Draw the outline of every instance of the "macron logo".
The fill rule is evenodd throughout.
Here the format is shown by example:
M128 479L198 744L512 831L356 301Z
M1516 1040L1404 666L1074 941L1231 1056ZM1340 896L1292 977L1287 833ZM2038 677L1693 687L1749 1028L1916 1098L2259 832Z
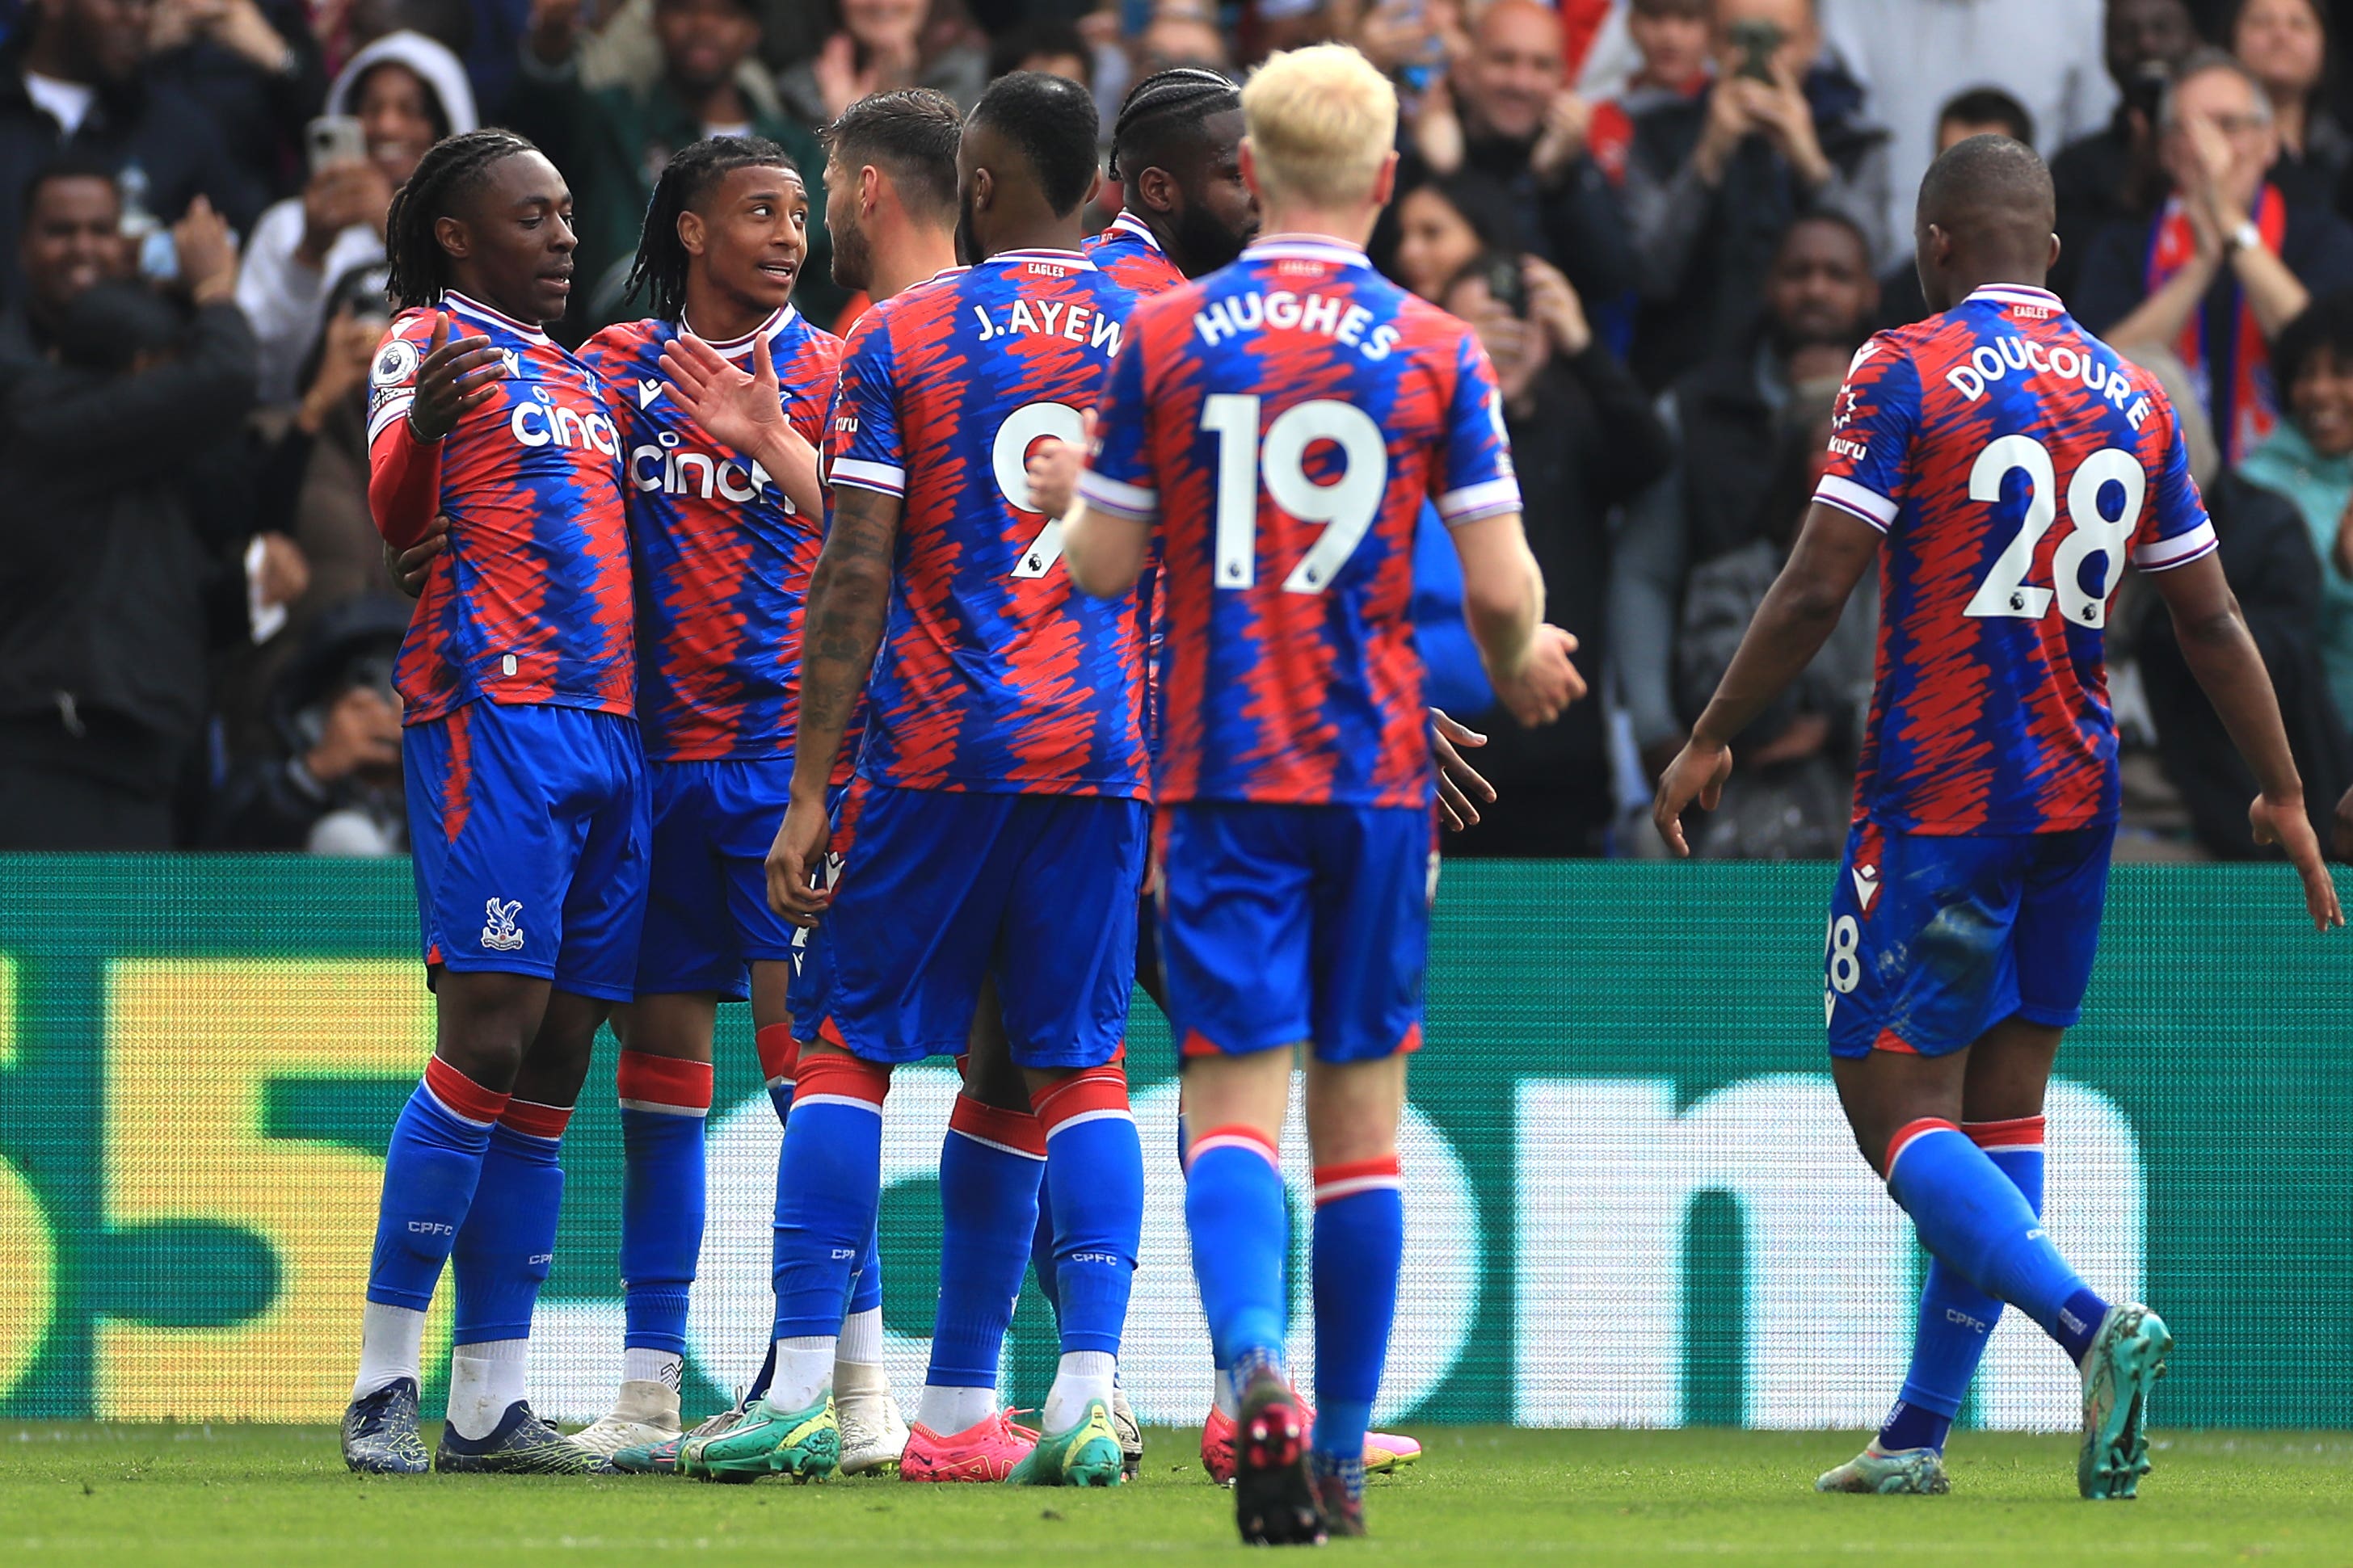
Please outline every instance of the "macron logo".
M640 378L638 383L638 400L641 410L648 408L660 395L664 385L659 380Z
M1879 889L1879 874L1876 867L1860 866L1852 869L1852 876L1857 898L1861 908L1867 912Z

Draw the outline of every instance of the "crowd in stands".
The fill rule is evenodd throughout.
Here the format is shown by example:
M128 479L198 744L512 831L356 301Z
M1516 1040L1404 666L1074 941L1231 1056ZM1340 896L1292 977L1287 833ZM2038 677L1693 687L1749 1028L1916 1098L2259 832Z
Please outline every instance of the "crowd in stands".
M580 279L563 338L644 312L624 284L652 182L671 151L708 133L763 135L800 159L821 207L819 129L866 93L921 83L970 105L995 74L1040 68L1087 83L1109 128L1130 83L1175 63L1241 73L1271 48L1338 37L1394 75L1404 104L1399 193L1373 240L1379 266L1473 326L1497 368L1552 620L1576 634L1594 700L1538 734L1493 715L1435 523L1416 559L1432 697L1493 737L1477 757L1501 798L1450 853L1554 857L1660 853L1644 816L1651 784L1723 669L1801 522L1848 361L1869 334L1925 313L1911 264L1912 192L1937 149L1989 131L2033 142L2054 170L2063 252L2052 283L2081 321L2175 389L2230 574L2281 693L2310 801L2325 811L2353 775L2353 147L2332 39L2348 6L2306 0L0 0L0 849L216 847L378 855L405 849L394 652L407 617L367 513L364 393L386 311L383 229L391 195L437 139L499 123L546 148L577 196ZM2126 856L2188 859L2247 856L2244 777L2150 597L2127 586L2110 621L2111 693L2126 743ZM1739 741L1739 772L1694 847L1723 858L1834 855L1873 680L1873 606L1866 594L1793 693ZM833 284L817 214L797 304L813 321L842 331L865 302Z

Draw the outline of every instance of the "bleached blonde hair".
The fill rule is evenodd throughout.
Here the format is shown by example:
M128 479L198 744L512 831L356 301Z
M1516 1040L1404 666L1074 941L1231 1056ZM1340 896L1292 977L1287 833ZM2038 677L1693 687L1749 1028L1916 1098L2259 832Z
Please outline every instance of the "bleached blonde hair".
M1271 202L1293 201L1322 209L1340 209L1369 200L1378 173L1395 144L1398 101L1390 81L1353 47L1330 44L1276 53L1253 73L1240 94L1246 129L1262 193Z

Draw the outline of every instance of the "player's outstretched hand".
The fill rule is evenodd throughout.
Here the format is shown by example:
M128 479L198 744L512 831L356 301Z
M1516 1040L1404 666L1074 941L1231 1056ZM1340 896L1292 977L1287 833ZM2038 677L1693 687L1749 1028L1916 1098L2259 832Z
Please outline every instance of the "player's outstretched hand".
M1586 684L1569 658L1579 646L1574 635L1549 624L1539 624L1518 672L1493 680L1498 699L1521 726L1534 728L1555 721L1570 704L1586 694Z
M755 333L749 373L700 338L684 332L665 347L659 362L673 395L684 410L718 442L745 455L752 455L787 426L766 335Z
M416 396L407 416L413 432L421 441L438 441L448 433L464 415L485 404L498 394L494 384L504 374L500 355L483 334L452 340L448 314L437 312L427 354L417 371Z
M1458 748L1476 748L1487 745L1487 737L1454 720L1443 710L1433 707L1430 710L1433 752L1439 768L1439 797L1445 822L1451 831L1460 832L1482 819L1478 805L1492 803L1498 797L1494 786L1463 759Z
M1695 740L1684 746L1662 774L1654 800L1653 823L1659 834L1678 857L1688 858L1690 851L1680 819L1695 800L1702 808L1712 811L1719 805L1723 785L1731 773L1733 763L1729 748L1703 746Z
M829 892L818 884L818 873L825 861L829 839L830 824L822 800L811 802L795 795L765 861L769 903L774 911L799 928L813 928L829 902Z
M1082 438L1077 447L1052 437L1042 438L1032 448L1025 465L1030 496L1030 510L1054 519L1068 517L1075 497L1077 478L1093 445L1096 429L1096 416L1092 408L1082 412Z
M428 523L425 533L418 542L396 553L388 543L385 547L386 567L402 593L412 599L419 597L425 585L431 562L446 550L451 522L445 514L437 513Z
M2316 835L2301 800L2274 801L2259 795L2250 806L2249 818L2256 843L2279 846L2302 881L2307 909L2317 931L2345 925L2337 896ZM2340 803L2337 812L2338 834L2344 833L2345 803Z

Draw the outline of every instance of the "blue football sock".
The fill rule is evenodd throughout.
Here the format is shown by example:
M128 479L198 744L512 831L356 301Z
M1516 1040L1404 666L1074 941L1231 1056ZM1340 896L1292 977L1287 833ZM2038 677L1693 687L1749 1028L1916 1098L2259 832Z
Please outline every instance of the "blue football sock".
M1932 1258L1924 1285L1911 1360L1899 1401L1879 1434L1878 1447L1886 1452L1926 1447L1941 1450L2003 1308L2001 1301L1978 1289L1949 1265ZM2043 1118L1965 1124L1964 1130L2040 1215L2043 1183Z
M1315 1305L1317 1414L1312 1444L1318 1455L1359 1462L1381 1376L1394 1314L1403 1248L1403 1212L1399 1160L1392 1154L1381 1158L1315 1168L1313 1265Z
M378 1226L366 1289L367 1300L423 1312L429 1308L438 1278L474 1200L493 1124L507 1104L508 1097L482 1089L435 1057L396 1120L386 1154Z
M940 1283L927 1387L995 1389L1004 1344L1037 1229L1045 1153L1037 1120L1025 1113L992 1108L959 1094L943 1145L940 1167L943 1219Z
M879 1213L878 1223L870 1232L866 1246L857 1260L848 1310L853 1314L880 1308L882 1302L882 1275L879 1261Z
M799 1045L793 1037L793 1026L786 1022L760 1026L755 1032L755 1047L765 1083L780 1124L786 1123L795 1091Z
M1982 1290L2023 1310L2080 1363L2106 1308L2051 1245L2028 1198L1987 1154L1949 1121L1925 1120L1908 1124L1892 1139L1887 1164L1889 1192L1912 1218L1926 1248Z
M1059 1322L1060 1309L1055 1277L1053 1256L1054 1241L1054 1220L1050 1204L1044 1200L1042 1191L1037 1206L1029 1253L1031 1270L1039 1290Z
M784 1134L778 1166L773 1272L777 1300L776 1338L838 1337L848 1307L852 1272L876 1227L880 1199L882 1103L889 1081L889 1067L829 1052L801 1062L797 1096Z
M1186 1215L1196 1277L1216 1352L1231 1371L1239 1394L1260 1364L1281 1365L1284 1337L1288 1211L1275 1149L1252 1129L1237 1126L1207 1130L1194 1145L1187 1180Z
M475 1200L453 1248L455 1303L452 1346L527 1339L538 1293L551 1268L565 1179L559 1156L561 1136L571 1109L512 1100L491 1133Z
M689 1298L696 1271L705 1217L704 1127L712 1095L712 1065L624 1050L617 1073L625 1158L619 1263L625 1295L625 1346L684 1355Z
M1053 1259L1061 1352L1096 1352L1118 1355L1140 1244L1144 1200L1143 1157L1139 1137L1128 1103L1124 1068L1114 1063L1073 1073L1032 1098L1046 1141L1045 1199L1053 1215L1055 1235Z

